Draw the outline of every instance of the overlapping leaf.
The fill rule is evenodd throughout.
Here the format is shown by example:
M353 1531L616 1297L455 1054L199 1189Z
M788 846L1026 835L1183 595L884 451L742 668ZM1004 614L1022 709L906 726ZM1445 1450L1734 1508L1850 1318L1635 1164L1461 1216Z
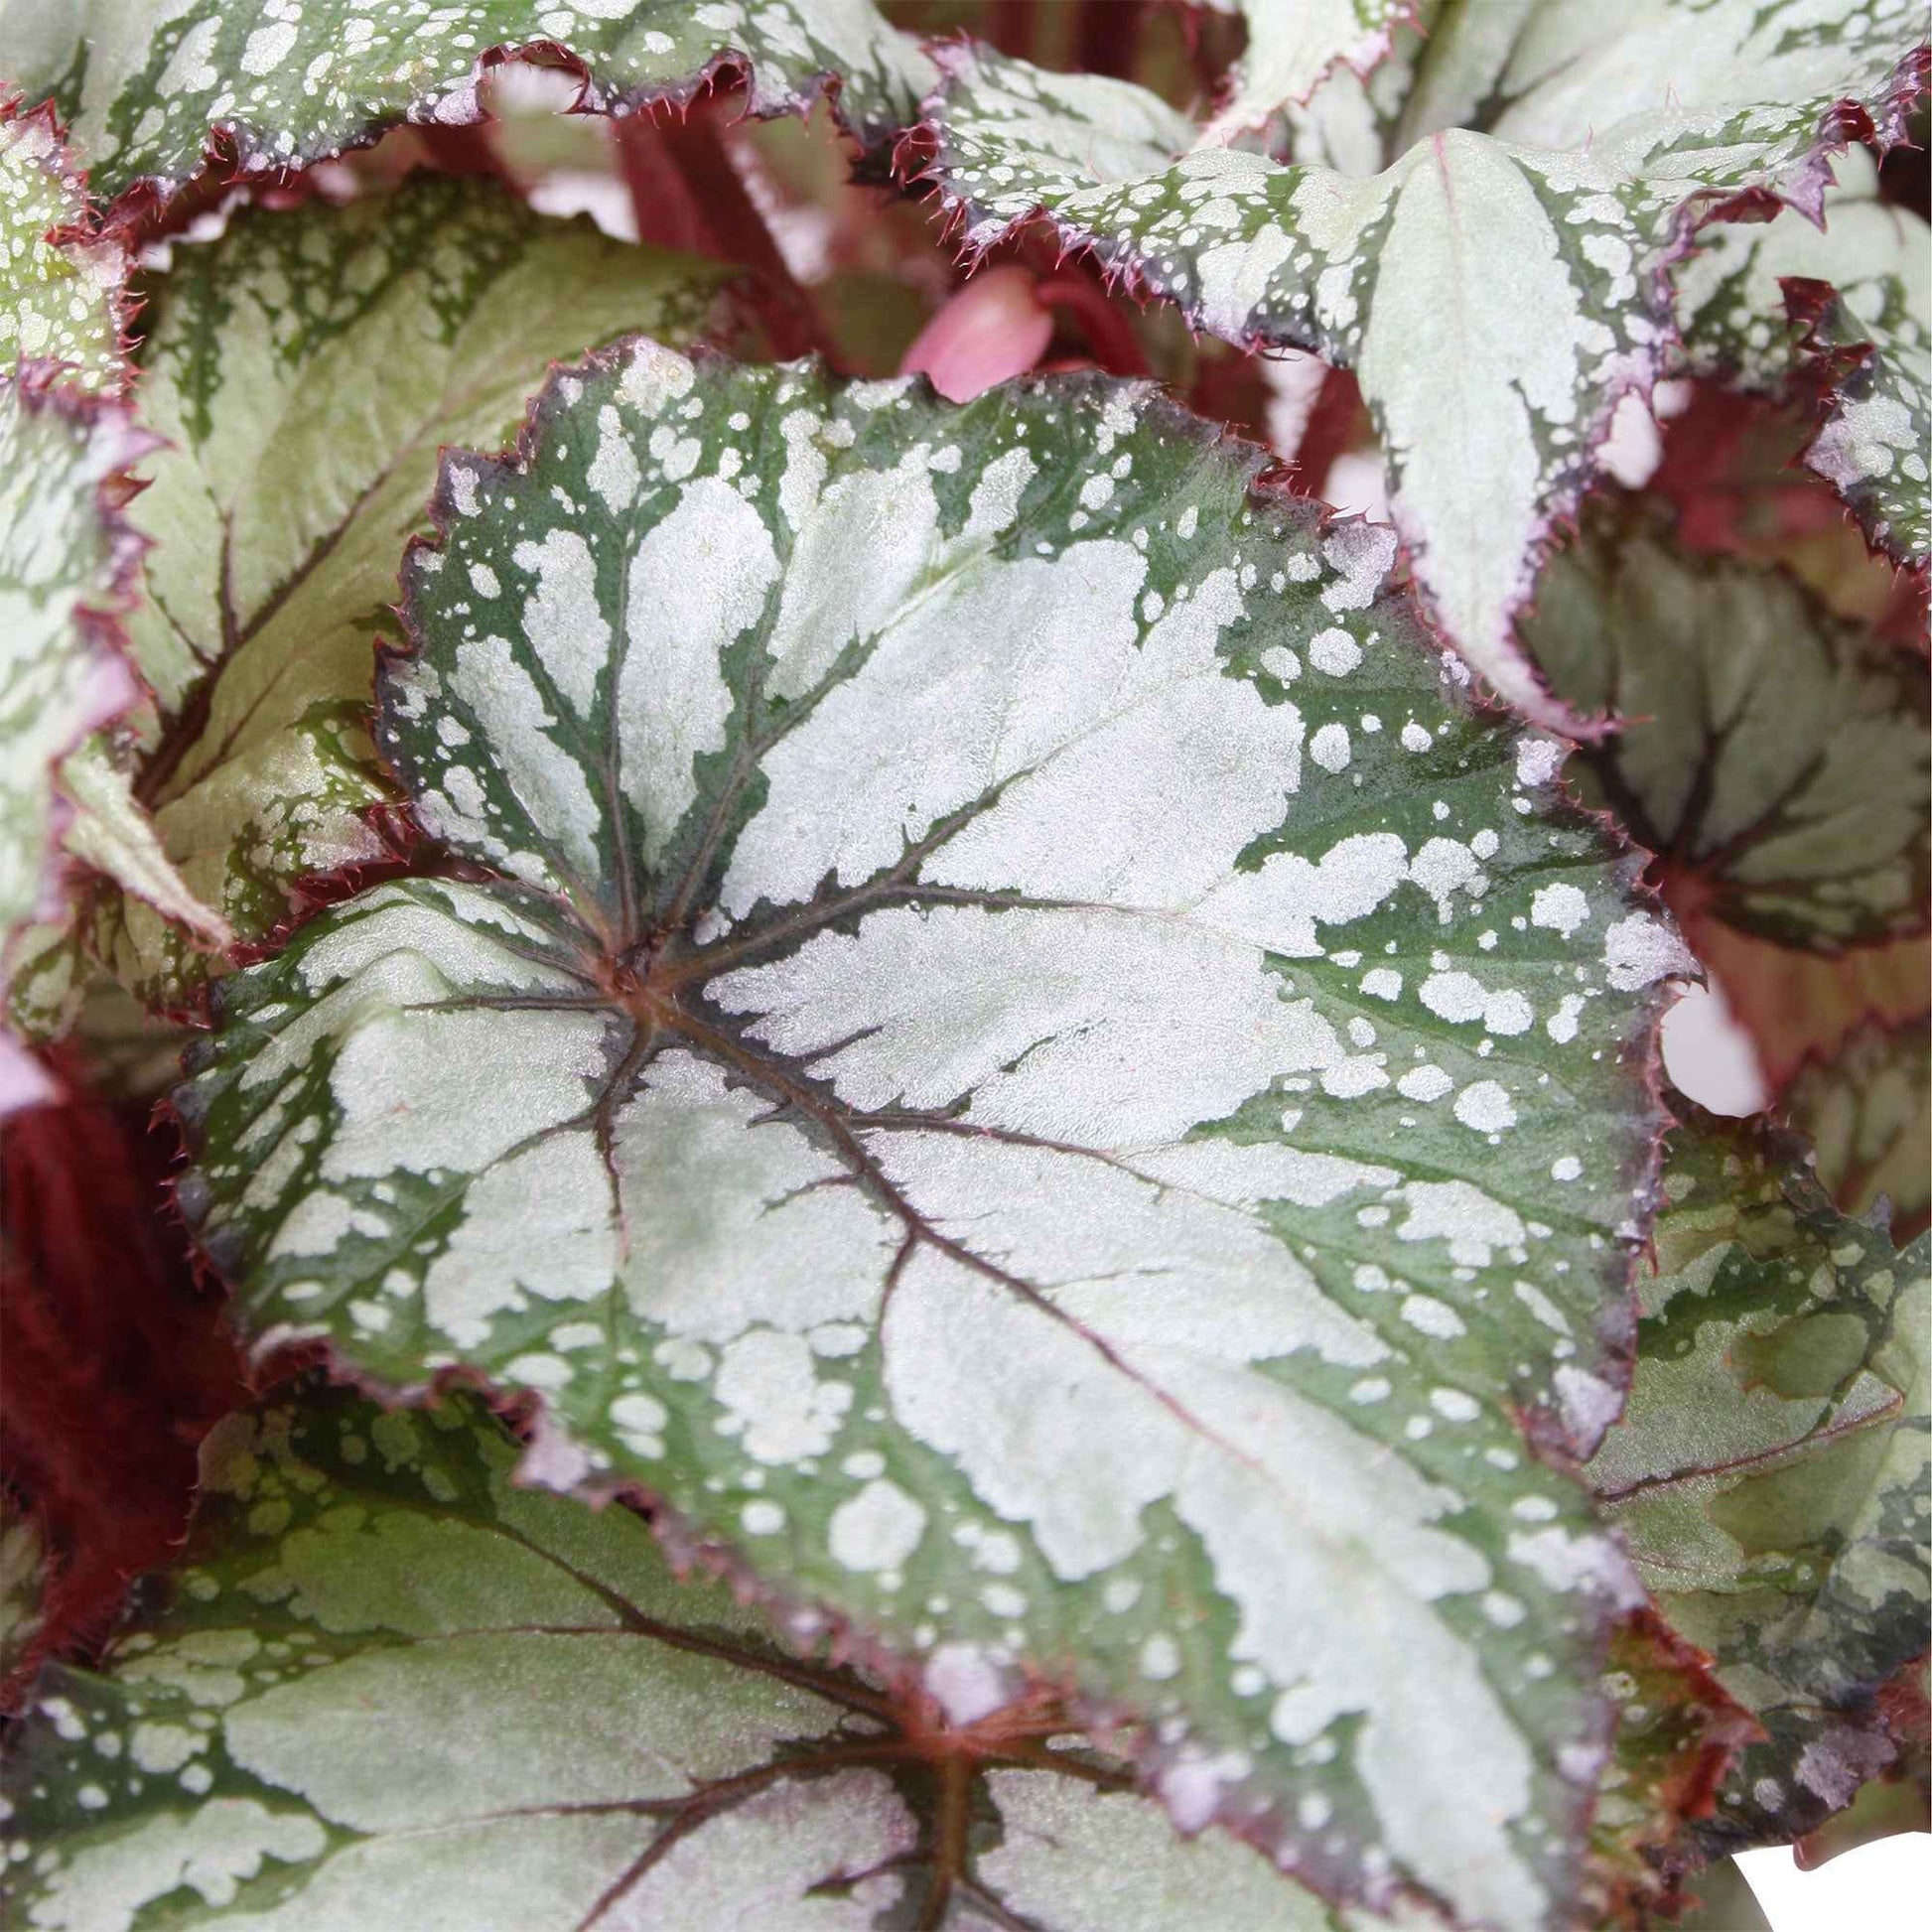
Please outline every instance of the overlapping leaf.
M120 341L127 262L124 247L114 239L88 235L86 196L63 142L51 106L27 113L6 96L4 69L0 69L0 373L10 374L20 360L58 363L77 388L118 388L124 376Z
M1178 303L1199 327L1243 345L1295 345L1355 370L1384 446L1392 512L1442 621L1463 651L1503 693L1533 706L1542 693L1510 636L1553 520L1576 506L1615 401L1659 374L1673 328L1663 270L1701 220L1748 191L1815 199L1823 148L1843 139L1843 99L1863 103L1893 133L1917 71L1921 16L1909 0L1842 0L1821 12L1727 0L1700 17L1700 59L1687 68L1611 40L1557 69L1494 120L1494 135L1449 126L1429 133L1368 181L1196 143L1196 129L1143 89L1089 76L1058 76L978 48L944 52L942 88L927 105L934 184L961 216L964 246L983 249L1037 212L1139 285ZM1600 69L1596 92L1579 90Z
M1882 1196L1889 1204L1893 1232L1909 1236L1923 1231L1932 1208L1932 1023L1923 1017L1895 1028L1872 1024L1857 1030L1834 1055L1811 1058L1801 1067L1780 1101L1780 1111L1815 1145L1818 1176L1847 1214L1865 1215Z
M1818 951L1924 930L1932 834L1925 801L1932 777L1926 661L1833 616L1797 582L1770 568L1679 550L1639 508L1627 505L1587 518L1582 538L1547 569L1524 636L1558 692L1581 712L1616 714L1622 729L1578 759L1593 795L1669 867L1693 875L1707 915L1746 932Z
M143 415L173 446L149 464L142 524L157 541L131 630L137 660L158 701L142 724L136 789L180 875L246 939L259 939L284 918L301 876L382 856L388 850L366 813L391 794L375 769L366 731L376 633L388 626L399 553L421 518L440 444L504 441L551 361L636 326L683 341L701 324L722 277L716 266L611 241L588 226L535 217L488 186L422 177L391 199L239 217L213 246L183 249L154 307L144 353ZM144 899L103 887L88 912L89 941L149 1005L182 1005L208 971L208 958Z
M1767 1736L1743 1751L1703 1834L1715 1851L1796 1838L1841 1807L1895 1753L1872 1699L1889 1677L1926 1645L1929 1410L1925 1342L1932 1316L1932 1237L1896 1252L1885 1229L1839 1214L1804 1165L1799 1142L1689 1112L1667 1147L1655 1279L1643 1284L1639 1365L1627 1413L1591 1464L1590 1475L1671 1626L1714 1658L1718 1678L1758 1719Z
M335 154L401 120L464 122L477 120L476 85L488 56L516 48L567 54L585 74L584 102L598 108L692 99L725 65L749 67L751 109L759 113L801 111L829 92L843 120L869 142L907 124L932 71L914 43L893 30L866 0L457 0L454 4L371 7L366 0L0 0L0 38L13 78L36 94L54 93L88 159L93 192L109 199L144 181L166 193L196 174L215 130L229 134L244 173L275 173Z
M1718 226L1676 275L1686 356L1694 373L1730 375L1755 389L1780 394L1807 363L1824 362L1833 390L1830 414L1805 454L1809 466L1834 483L1859 514L1872 541L1900 560L1922 565L1932 553L1932 230L1915 211L1880 201L1870 157L1856 149L1839 164L1843 184L1825 198L1823 230L1794 209L1766 225Z
M1624 895L1625 863L1549 788L1555 753L1472 712L1383 584L1392 538L1250 490L1263 459L1133 385L1039 380L949 410L906 382L836 387L807 368L736 369L639 344L552 381L518 459L448 458L438 499L445 538L404 572L415 650L384 676L379 734L427 828L505 883L390 883L317 917L276 961L223 983L221 1033L179 1097L203 1153L182 1199L258 1332L328 1334L347 1360L393 1384L460 1360L542 1394L593 1482L640 1481L787 1595L817 1600L915 1657L955 1718L1000 1706L1034 1669L1155 1718L1162 1788L1185 1825L1229 1816L1332 1888L1385 1897L1409 1878L1501 1925L1541 1923L1573 1882L1577 1805L1598 1762L1592 1631L1624 1576L1570 1481L1526 1451L1519 1428L1587 1445L1616 1408L1595 1335L1617 1323L1629 1206L1650 1147L1647 985L1680 962L1675 942Z
M1184 1843L1119 1767L1058 1734L1049 1705L961 1734L926 1708L890 1703L876 1683L783 1653L720 1586L675 1581L642 1522L621 1508L600 1514L510 1486L516 1447L473 1401L412 1415L334 1396L226 1424L205 1452L208 1480L195 1563L180 1576L171 1609L120 1637L104 1673L49 1672L10 1768L13 1902L21 1924L56 1932L129 1928L457 1925L483 1932L565 1926L703 1931L764 1922L789 1932L863 1932L882 1923L1076 1932L1103 1925L1172 1932L1202 1923L1322 1932L1334 1923L1315 1900L1224 1835Z
M0 981L22 926L53 911L58 821L54 779L59 760L130 701L135 687L116 646L116 621L126 605L141 545L117 513L115 492L131 465L152 446L120 406L25 377L0 380Z

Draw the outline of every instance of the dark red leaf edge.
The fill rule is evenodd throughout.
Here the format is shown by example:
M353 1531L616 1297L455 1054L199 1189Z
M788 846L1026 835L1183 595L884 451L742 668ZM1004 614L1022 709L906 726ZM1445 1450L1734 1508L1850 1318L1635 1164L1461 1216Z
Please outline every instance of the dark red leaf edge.
M757 1605L785 1640L867 1671L916 1706L929 1702L917 1665L861 1620L795 1595L759 1573L728 1543L699 1531L643 1482L593 1476L586 1456L532 1389L506 1388L464 1364L437 1370L425 1383L399 1387L357 1369L325 1340L241 1333L230 1298L227 1318L258 1388L308 1368L390 1409L426 1407L451 1388L474 1390L516 1427L526 1446L518 1482L574 1496L593 1507L628 1506L645 1516L680 1576L696 1572L727 1583L740 1602ZM1591 1354L1578 1363L1627 1399L1637 1342L1636 1279L1645 1262L1648 1226L1660 1202L1662 1150L1671 1122L1658 1042L1662 1019L1674 997L1668 980L1652 987L1628 1056L1631 1116L1647 1123L1647 1139L1634 1152L1622 1177L1632 1203L1623 1241L1606 1243L1599 1271L1604 1296ZM1162 1776L1180 1753L1151 1736L1130 1706L1075 1693L1068 1669L1025 1661L1027 1684L1018 1701L1052 1699L1068 1713L1069 1726L1125 1745L1146 1793L1163 1801ZM469 472L529 465L536 453L544 404L561 379L591 377L641 339L631 336L571 364L554 362L510 449L497 457L446 450L428 519L435 534L411 538L410 551L439 549L456 515L448 469L456 457ZM282 943L307 917L382 877L453 874L488 880L487 871L440 852L403 804L389 819L407 852L392 866L306 881L305 905L277 932ZM1616 883L1633 905L1670 927L1670 910L1644 878L1648 857L1606 813L1588 808L1554 771L1542 789L1552 824L1590 832L1614 855ZM1593 1417L1579 1430L1552 1407L1542 1406L1515 1415L1527 1449L1549 1466L1577 1477L1614 1417ZM1230 1793L1185 1835L1218 1824L1277 1863L1284 1873L1327 1897L1318 1873L1299 1869L1281 1856L1293 1833L1286 1806L1236 1811ZM1269 452L1216 423L1212 450L1230 449L1251 465L1251 496L1310 506ZM1417 632L1475 710L1506 729L1523 721L1476 687L1461 660L1418 620ZM1448 1905L1418 1886L1396 1882L1378 1896L1378 1910L1412 1903L1452 1921ZM1593 1789L1579 1796L1572 1830L1579 1849L1574 1884L1581 1895L1584 1847L1596 1802ZM1603 1604L1589 1630L1599 1664L1624 1613ZM200 1152L194 1121L173 1096L158 1108L174 1120L190 1161ZM1603 1756L1614 1746L1615 1714L1601 1696L1593 1747ZM219 1268L198 1239L195 1262L200 1278L222 1285ZM1317 504L1319 533L1361 520ZM1203 422L1164 395L1156 405L1186 426ZM698 364L731 359L701 345L689 354ZM221 983L211 987L210 1023L220 1026ZM913 378L929 400L940 401L921 375ZM397 654L399 646L379 639L378 654ZM816 357L792 366L823 368Z
M1649 373L1619 387L1582 437L1581 454L1592 452L1607 439L1616 407L1627 393L1646 398L1669 372L1673 351L1681 345L1670 270L1695 249L1700 230L1716 222L1765 221L1791 207L1822 227L1824 192L1834 181L1832 158L1859 141L1880 155L1909 139L1911 110L1932 85L1932 47L1922 46L1900 60L1875 103L1840 100L1822 114L1812 145L1790 170L1781 192L1759 186L1727 194L1707 190L1687 197L1675 212L1672 235L1653 266L1646 308L1657 325ZM936 204L940 230L969 268L992 246L1027 227L1044 229L1061 256L1091 257L1106 284L1142 303L1175 300L1159 288L1143 260L1130 246L1060 220L1042 206L1007 222L998 232L970 245L957 239L968 218L970 201L950 187L942 167L943 135L939 118L947 94L975 45L963 34L948 41L928 41L926 51L940 69L940 82L921 104L921 121L898 137L891 157L895 176L907 190L923 190ZM1530 548L1532 581L1552 553L1575 533L1582 502L1599 483L1587 479L1547 501L1544 528ZM1580 717L1563 701L1518 639L1515 653L1544 698L1533 721L1581 742L1605 735L1606 723ZM1231 345L1250 355L1284 345L1313 351L1311 342L1249 330ZM1202 315L1197 296L1175 302L1191 332L1201 333ZM1533 608L1533 593L1513 615L1519 620Z
M1612 1839L1599 1829L1588 1855L1587 1891L1599 1923L1647 1925L1673 1916L1686 1900L1685 1881L1706 1860L1693 1835L1695 1824L1714 1813L1721 1783L1745 1745L1764 1734L1756 1719L1727 1692L1711 1671L1712 1659L1671 1627L1652 1598L1613 1637L1608 1666L1633 1678L1638 1707L1627 1722L1644 1725L1625 1762L1655 1801L1646 1823Z
M12 1709L46 1658L90 1652L107 1633L134 1578L174 1562L181 1550L197 1488L197 1445L209 1426L250 1395L214 1296L196 1286L185 1233L166 1205L167 1143L150 1133L145 1104L112 1102L87 1088L85 1064L66 1049L56 1051L66 1097L8 1120L0 1167L0 1477L41 1525L46 1551L41 1624L20 1664L0 1686L0 1712Z

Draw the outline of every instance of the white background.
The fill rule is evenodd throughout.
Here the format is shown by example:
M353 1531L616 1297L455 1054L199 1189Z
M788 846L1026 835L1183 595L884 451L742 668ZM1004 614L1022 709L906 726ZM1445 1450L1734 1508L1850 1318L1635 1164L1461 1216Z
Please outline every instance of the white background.
M1788 1848L1747 1853L1738 1861L1775 1932L1922 1932L1932 1919L1932 1836L1916 1833L1880 1841L1844 1855L1811 1871L1799 1871Z

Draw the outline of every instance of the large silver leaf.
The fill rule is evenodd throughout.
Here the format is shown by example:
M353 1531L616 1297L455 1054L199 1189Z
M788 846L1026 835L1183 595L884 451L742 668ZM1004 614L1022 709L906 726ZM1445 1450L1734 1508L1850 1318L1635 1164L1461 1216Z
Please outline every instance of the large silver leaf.
M329 1395L225 1423L208 1444L195 1561L172 1581L172 1606L123 1630L103 1672L49 1671L10 1753L10 1922L48 1932L311 1932L408 1926L479 1932L729 1932L762 1923L786 1932L1027 1925L1038 1932L1339 1932L1319 1902L1223 1834L1185 1843L1118 1765L1081 1746L1045 1702L1025 1719L964 1729L853 1673L790 1654L718 1584L677 1583L641 1521L514 1488L515 1444L471 1400L415 1416Z
M1627 863L1551 788L1557 752L1473 710L1384 583L1391 537L1254 488L1263 459L1139 387L1079 378L1005 388L955 411L907 382L835 386L809 368L740 369L638 344L553 380L516 457L445 461L435 545L405 570L412 650L385 674L378 734L428 829L499 879L386 884L308 923L278 960L222 984L222 1025L179 1098L202 1152L182 1200L264 1338L319 1333L367 1375L406 1385L457 1362L539 1392L578 1449L557 1479L644 1483L780 1596L818 1603L913 1656L955 1718L999 1707L1035 1671L1156 1721L1149 1751L1183 1824L1228 1817L1330 1888L1387 1900L1410 1879L1502 1926L1560 1916L1603 1737L1593 1634L1627 1581L1572 1480L1533 1445L1587 1446L1618 1405L1597 1335L1614 1334L1653 1120L1643 1074L1655 983L1682 955L1626 891Z

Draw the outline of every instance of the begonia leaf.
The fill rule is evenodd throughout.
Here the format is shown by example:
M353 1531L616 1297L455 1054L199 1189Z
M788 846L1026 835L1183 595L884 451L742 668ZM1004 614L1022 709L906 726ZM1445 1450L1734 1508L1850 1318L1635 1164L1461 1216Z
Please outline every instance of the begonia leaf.
M1558 691L1581 712L1613 715L1620 728L1579 758L1584 788L1673 872L1692 876L1702 915L1784 945L1824 952L1924 931L1932 858L1926 796L1932 777L1926 659L1829 612L1816 596L1784 573L1735 558L1696 554L1677 545L1640 505L1622 505L1586 517L1582 538L1549 566L1525 636Z
M1611 1418L1633 1200L1651 1153L1651 987L1686 958L1627 884L1632 860L1553 786L1556 749L1473 707L1386 582L1393 538L1256 485L1265 460L1140 386L1094 377L1029 379L954 410L910 380L838 386L808 365L745 369L638 342L552 378L511 458L446 457L435 509L441 535L404 568L409 648L382 675L378 737L427 831L491 878L392 881L317 915L275 960L222 982L219 1027L177 1098L201 1155L181 1201L261 1342L318 1335L376 1382L411 1386L457 1363L544 1398L551 1480L646 1487L776 1595L831 1612L912 1658L958 1722L1001 1707L1035 1673L1154 1722L1144 1754L1183 1826L1227 1818L1330 1891L1386 1902L1414 1883L1500 1927L1560 1915L1606 1733L1595 1634L1630 1583L1573 1479L1524 1442L1581 1453Z

